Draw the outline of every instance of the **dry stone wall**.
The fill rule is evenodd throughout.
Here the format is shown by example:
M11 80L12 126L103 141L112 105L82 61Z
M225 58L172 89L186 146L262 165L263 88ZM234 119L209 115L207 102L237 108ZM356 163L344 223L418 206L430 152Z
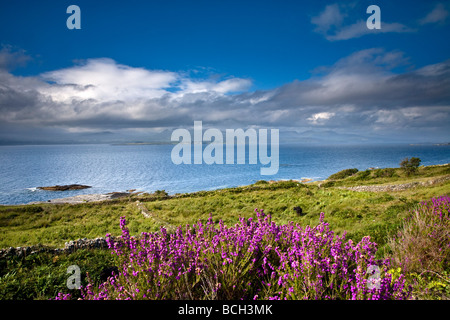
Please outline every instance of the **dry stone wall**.
M64 248L53 248L41 245L30 246L24 247L11 247L0 250L0 258L13 256L20 257L24 257L29 255L34 254L45 252L56 254L66 253L70 253L80 249L107 249L108 245L105 237L99 237L94 239L90 239L84 238L72 241L66 242ZM116 238L110 237L114 240Z

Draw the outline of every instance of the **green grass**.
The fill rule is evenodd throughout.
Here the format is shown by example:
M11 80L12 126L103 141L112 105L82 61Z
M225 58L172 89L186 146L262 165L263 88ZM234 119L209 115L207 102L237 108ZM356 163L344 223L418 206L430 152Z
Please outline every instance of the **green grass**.
M335 174L330 176L325 184L326 187L327 182L329 186L354 186L361 185L398 184L407 183L413 181L423 181L430 177L434 177L448 175L450 174L450 165L444 165L442 166L423 166L419 167L416 174L407 175L401 168L383 168L371 170L359 171L351 175L347 175L345 170L341 171L342 174ZM343 178L335 179L332 177L336 175Z
M97 204L91 203L73 205L63 204L54 205L50 204L35 205L29 206L18 206L0 207L0 228L2 235L0 242L0 247L19 246L23 246L37 244L41 244L58 247L64 246L65 241L74 240L80 238L93 238L104 235L109 232L117 235L120 231L117 221L123 215L135 217L138 221L141 228L146 228L150 226L152 222L142 216L134 203L126 202L113 204L101 203Z
M61 247L68 241L83 238L103 237L107 232L117 236L121 233L117 222L121 216L126 216L130 224L130 233L137 234L144 231L158 231L162 224L159 220L165 221L175 226L196 223L199 219L206 220L211 213L217 223L221 218L228 226L236 223L239 216L248 217L253 216L255 207L271 214L275 222L280 223L297 222L304 225L317 223L320 212L324 212L327 221L336 232L347 231L349 236L358 241L364 235L371 234L380 245L384 245L383 235L396 228L408 207L427 198L449 192L449 181L432 186L393 192L357 192L338 188L335 186L346 186L380 184L391 184L425 180L450 173L450 165L435 167L420 167L418 175L407 177L399 169L395 169L395 175L390 177L377 176L380 169L368 171L363 181L358 180L358 174L334 181L335 187L319 187L318 183L304 184L293 181L282 181L274 183L258 182L249 186L177 195L172 197L150 195L146 194L112 202L90 203L73 205L65 204L47 204L16 206L0 206L0 248L40 244ZM149 211L160 219L145 218L140 212L135 202L138 198ZM297 216L293 208L299 205L303 210L303 216Z
M434 197L450 193L450 180L430 186L423 186L402 191L390 192L357 192L339 188L347 186L389 184L397 184L433 179L450 174L450 165L440 166L420 167L418 173L409 177L399 168L362 171L339 179L304 184L293 181L283 181L271 183L261 181L249 186L177 195L170 197L162 193L141 195L109 202L77 204L42 204L15 206L0 206L0 248L41 244L56 247L63 247L65 242L82 238L104 237L106 233L120 235L119 220L121 216L126 216L130 233L136 235L159 230L163 220L174 226L197 223L199 219L205 221L211 214L216 224L222 219L226 225L234 225L240 217L253 217L255 208L261 209L270 214L277 225L292 221L305 225L317 225L321 211L325 213L325 220L338 235L346 231L348 238L358 241L368 234L379 246L378 257L385 256L387 239L396 232L407 212L415 203ZM109 263L108 250L85 250L65 255L56 260L48 254L40 254L24 259L1 259L0 290L0 299L32 298L48 298L65 286L67 266L74 263L84 265L82 269L96 275L101 267ZM136 204L137 199L158 219L147 218L142 215ZM298 216L292 208L299 206L304 210L302 216Z
M69 290L66 285L66 281L69 276L67 273L67 268L72 265L79 265L81 273L81 285L87 285L86 272L89 272L90 279L99 283L100 278L100 274L103 269L111 266L113 262L110 252L106 250L79 250L71 254L54 255L47 253L42 253L28 256L24 258L18 258L0 259L0 300L7 300L48 299L56 296L58 292L77 294L77 290Z

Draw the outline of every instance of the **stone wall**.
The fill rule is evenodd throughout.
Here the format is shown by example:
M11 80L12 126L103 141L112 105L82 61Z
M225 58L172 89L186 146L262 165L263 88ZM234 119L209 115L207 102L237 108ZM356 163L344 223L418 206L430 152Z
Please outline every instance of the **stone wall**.
M359 186L349 187L338 187L341 189L345 189L354 191L377 192L400 191L405 190L419 186L431 186L445 181L450 180L450 175L442 177L421 182L412 182L404 184L384 185Z
M98 237L100 238L90 239L85 238L72 241L66 242L64 248L53 248L41 245L30 246L24 247L11 247L0 250L0 256L1 258L10 256L23 257L33 254L41 253L46 252L54 254L69 253L73 252L79 249L107 249L108 245L105 237ZM116 238L111 237L113 241Z

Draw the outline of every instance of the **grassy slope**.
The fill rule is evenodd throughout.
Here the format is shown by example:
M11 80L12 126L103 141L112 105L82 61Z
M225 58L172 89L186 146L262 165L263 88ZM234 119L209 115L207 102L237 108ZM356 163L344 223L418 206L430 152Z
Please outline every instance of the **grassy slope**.
M66 241L84 238L104 237L106 233L119 234L118 220L122 216L127 216L132 234L138 234L143 231L157 231L161 225L159 221L144 217L136 205L135 200L139 198L151 213L175 226L196 223L199 219L206 220L211 213L217 223L221 218L228 226L236 223L239 216L249 217L254 215L254 208L263 209L272 215L274 221L278 223L297 222L304 224L317 224L320 212L325 212L326 219L337 232L347 231L349 235L357 240L366 235L371 235L381 244L386 230L391 230L399 223L407 209L413 204L431 197L450 193L450 181L431 186L393 192L359 192L341 189L334 186L318 188L318 183L302 184L290 180L274 183L259 182L250 186L180 195L168 198L148 195L110 202L69 205L42 204L38 205L0 207L0 248L40 244L62 247ZM410 177L404 176L400 169L396 169L396 176L388 178L365 177L364 180L358 180L358 174L344 179L335 181L334 185L345 186L380 184L393 184L424 180L450 174L450 165L445 166L422 167L417 175ZM304 215L299 217L292 209L296 206L302 207Z
M143 231L156 231L161 227L161 219L175 226L196 223L199 219L206 220L211 213L217 223L221 218L226 224L231 225L237 222L239 216L249 217L254 215L255 207L271 214L276 223L286 223L290 221L314 225L318 223L320 212L325 212L325 220L330 223L332 229L340 233L347 231L348 237L357 241L367 234L379 245L379 257L384 254L383 247L389 235L394 232L407 212L414 204L432 197L450 193L450 180L435 185L394 192L359 192L341 189L337 186L346 186L380 184L397 184L415 181L422 181L450 174L450 165L445 166L421 167L417 175L406 177L400 169L396 169L392 177L375 178L377 171L355 175L328 183L301 184L291 181L272 183L259 182L250 186L166 197L159 195L144 195L128 199L94 204L66 205L43 204L37 205L0 207L0 248L40 244L62 247L66 241L81 238L103 237L106 233L119 234L119 218L126 215L131 234L138 234ZM91 275L98 275L101 269L112 262L111 257L104 252L93 252L89 250L69 255L61 255L56 259L45 254L25 259L0 260L0 299L43 298L54 296L55 290L64 290L67 266L75 262L82 267L82 273L89 271ZM134 202L139 199L158 220L144 217ZM301 206L305 215L298 217L292 209L296 206Z

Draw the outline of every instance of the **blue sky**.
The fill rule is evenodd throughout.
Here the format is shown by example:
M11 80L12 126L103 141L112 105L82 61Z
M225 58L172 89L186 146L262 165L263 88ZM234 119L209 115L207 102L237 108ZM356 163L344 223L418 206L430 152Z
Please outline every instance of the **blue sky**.
M263 127L279 128L286 138L302 142L449 142L450 42L450 1L444 1L125 1L19 1L0 3L0 128L0 142L117 141L163 139L175 128L192 126L194 120L202 120L206 126L222 128ZM66 26L67 6L77 4L81 10L81 30L69 30ZM381 8L381 30L368 30L365 23L369 15L366 10L373 3Z

